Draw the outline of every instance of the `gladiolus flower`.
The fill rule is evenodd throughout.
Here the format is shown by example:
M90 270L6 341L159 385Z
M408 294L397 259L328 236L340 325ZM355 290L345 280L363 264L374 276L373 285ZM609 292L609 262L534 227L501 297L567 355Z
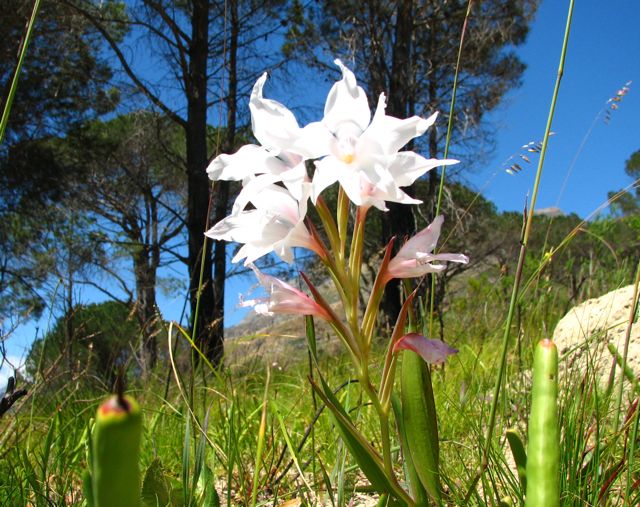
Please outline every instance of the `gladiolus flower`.
M316 316L326 320L331 320L329 314L319 305L315 301L299 290L279 279L261 272L252 264L249 265L256 275L260 284L267 293L267 297L241 301L240 307L253 307L257 314L272 315L276 313L305 315Z
M217 223L214 227L205 233L209 237L217 240L234 241L244 244L231 261L236 262L246 257L245 266L268 253L274 252L285 261L289 263L293 261L292 247L305 247L323 256L323 250L303 223L307 208L307 196L300 201L295 200L286 189L275 185L270 185L250 194L250 202L256 209L241 210Z
M361 206L373 206L386 211L385 201L419 205L420 201L412 198L399 188L409 185L429 170L437 166L455 164L457 160L445 160L427 159L412 152L398 152L410 140L423 134L435 121L437 113L426 119L416 116L406 119L399 119L385 115L386 102L384 94L380 95L376 111L371 123L367 98L362 88L358 86L354 75L339 59L334 61L342 70L343 78L333 86L326 101L324 118L321 123L325 131L315 126L315 143L328 146L327 156L317 162L313 182L312 198L313 202L325 188L338 181L354 204Z
M467 256L460 254L451 254L447 253L437 254L432 253L436 246L444 219L441 214L426 228L419 232L407 241L395 256L389 263L387 270L387 279L398 278L411 278L420 277L428 273L438 272L444 270L446 266L442 264L432 264L433 261L448 261L466 264L469 260Z
M393 346L393 352L396 353L401 350L411 350L421 356L428 364L439 364L444 362L448 356L457 353L458 350L437 339L428 339L424 336L416 333L410 333L401 337Z

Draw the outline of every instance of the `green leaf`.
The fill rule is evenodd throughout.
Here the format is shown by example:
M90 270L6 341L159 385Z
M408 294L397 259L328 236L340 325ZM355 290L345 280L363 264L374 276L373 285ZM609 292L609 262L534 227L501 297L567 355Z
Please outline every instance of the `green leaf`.
M385 493L390 493L394 490L384 471L381 458L366 440L364 436L356 429L351 420L329 387L320 376L323 386L322 390L315 382L311 381L311 385L318 395L329 409L333 417L334 422L344 442L360 468L372 485L378 492Z
M518 477L523 491L526 491L526 469L527 457L524 445L521 437L515 429L509 429L506 433L507 440L509 444L517 469Z
M203 469L204 489L204 499L202 507L220 507L220 499L218 494L215 488L215 484L213 474L208 466L205 465Z
M306 334L313 361L315 365L322 388L315 383L313 379L309 379L312 387L328 408L333 417L334 422L346 446L358 465L373 487L380 493L389 493L398 499L402 497L387 476L380 456L363 435L359 432L323 377L318 366L315 343L315 331L312 318L306 317Z
M412 459L407 440L402 411L401 401L397 393L393 393L391 397L391 401L398 430L398 434L400 438L403 455L403 462L405 470L405 475L409 483L410 492L417 505L428 505L428 496L418 476Z
M144 476L142 488L142 501L145 507L165 507L171 504L171 490L169 482L163 470L160 460L156 458L151 463L147 469Z
M442 499L439 472L439 453L438 430L430 371L428 366L419 355L411 351L405 351L403 356L401 378L401 393L404 436L418 477L431 498L440 506Z
M94 503L91 473L87 470L85 470L82 477L83 485L83 493L86 500L86 507L94 507Z

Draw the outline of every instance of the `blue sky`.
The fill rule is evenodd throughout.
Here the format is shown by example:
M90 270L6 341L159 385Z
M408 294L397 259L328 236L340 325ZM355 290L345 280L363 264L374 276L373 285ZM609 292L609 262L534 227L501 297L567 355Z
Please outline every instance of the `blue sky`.
M559 206L563 211L587 217L605 202L608 191L620 189L632 182L623 171L625 161L633 151L640 149L640 31L637 26L638 2L634 0L603 1L597 0L583 0L576 3L566 64L553 126L555 136L550 139L537 208ZM503 162L520 151L520 147L529 141L540 140L543 134L556 75L569 1L543 0L527 41L517 52L527 65L522 87L509 93L503 104L490 118L495 129L497 142L496 150L483 166L471 172L464 172L465 160L461 161L461 176L476 189L495 202L499 210L521 211L526 198L531 192L536 166L522 163L523 171L513 176L506 173ZM227 325L233 325L246 311L237 310L237 294L245 291L253 282L253 277L234 277L227 284ZM19 328L7 343L8 352L17 360L23 354L36 332L35 324ZM610 97L628 81L633 81L618 110L614 111L608 124L597 117ZM174 298L160 297L160 308L168 319L178 318L184 303L184 295ZM0 390L4 384L5 368L0 374ZM318 97L323 101L330 82ZM83 299L91 300L91 293L84 292ZM40 326L40 334L46 326L45 321Z
M556 133L550 140L537 204L538 208L558 206L567 213L574 212L586 218L607 200L607 191L621 189L633 181L624 174L624 161L636 150L640 149L640 31L637 26L639 4L633 0L619 1L582 0L576 3L566 61L552 130ZM544 0L541 5L526 44L517 51L527 66L522 87L511 92L502 106L491 118L496 129L498 143L495 154L484 168L466 176L473 186L496 203L499 209L521 211L527 195L531 192L536 165L521 164L525 169L514 176L506 174L502 164L526 142L542 139L556 77L568 6L568 1ZM609 99L628 81L635 81L607 124L601 119L593 121ZM561 194L565 178L567 184ZM586 140L582 151L579 146Z

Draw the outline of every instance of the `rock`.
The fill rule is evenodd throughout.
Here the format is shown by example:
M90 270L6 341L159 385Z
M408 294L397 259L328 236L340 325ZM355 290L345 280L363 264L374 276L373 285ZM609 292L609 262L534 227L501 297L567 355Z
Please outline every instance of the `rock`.
M601 381L608 381L614 359L607 348L607 343L613 343L621 356L623 356L626 331L633 297L634 287L631 285L608 293L598 298L588 300L570 310L558 323L554 332L554 338L561 357L568 353L567 359L560 364L561 376L573 367L584 373L587 364L592 363L595 367ZM640 373L640 323L636 322L632 327L628 355L628 365L638 376ZM620 368L616 368L616 375L620 375Z

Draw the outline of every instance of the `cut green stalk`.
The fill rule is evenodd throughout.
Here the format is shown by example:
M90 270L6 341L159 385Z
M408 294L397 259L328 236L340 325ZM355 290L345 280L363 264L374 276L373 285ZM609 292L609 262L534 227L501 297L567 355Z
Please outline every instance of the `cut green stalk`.
M141 485L139 464L140 460L140 447L142 428L142 415L139 405L132 397L113 395L98 408L93 435L92 450L93 458L92 471L93 507L139 507L141 503Z
M559 462L560 458L559 429L557 411L558 383L558 353L555 342L546 339L539 341L534 353L532 400L529 422L526 474L527 482L525 507L550 507L559 506Z

